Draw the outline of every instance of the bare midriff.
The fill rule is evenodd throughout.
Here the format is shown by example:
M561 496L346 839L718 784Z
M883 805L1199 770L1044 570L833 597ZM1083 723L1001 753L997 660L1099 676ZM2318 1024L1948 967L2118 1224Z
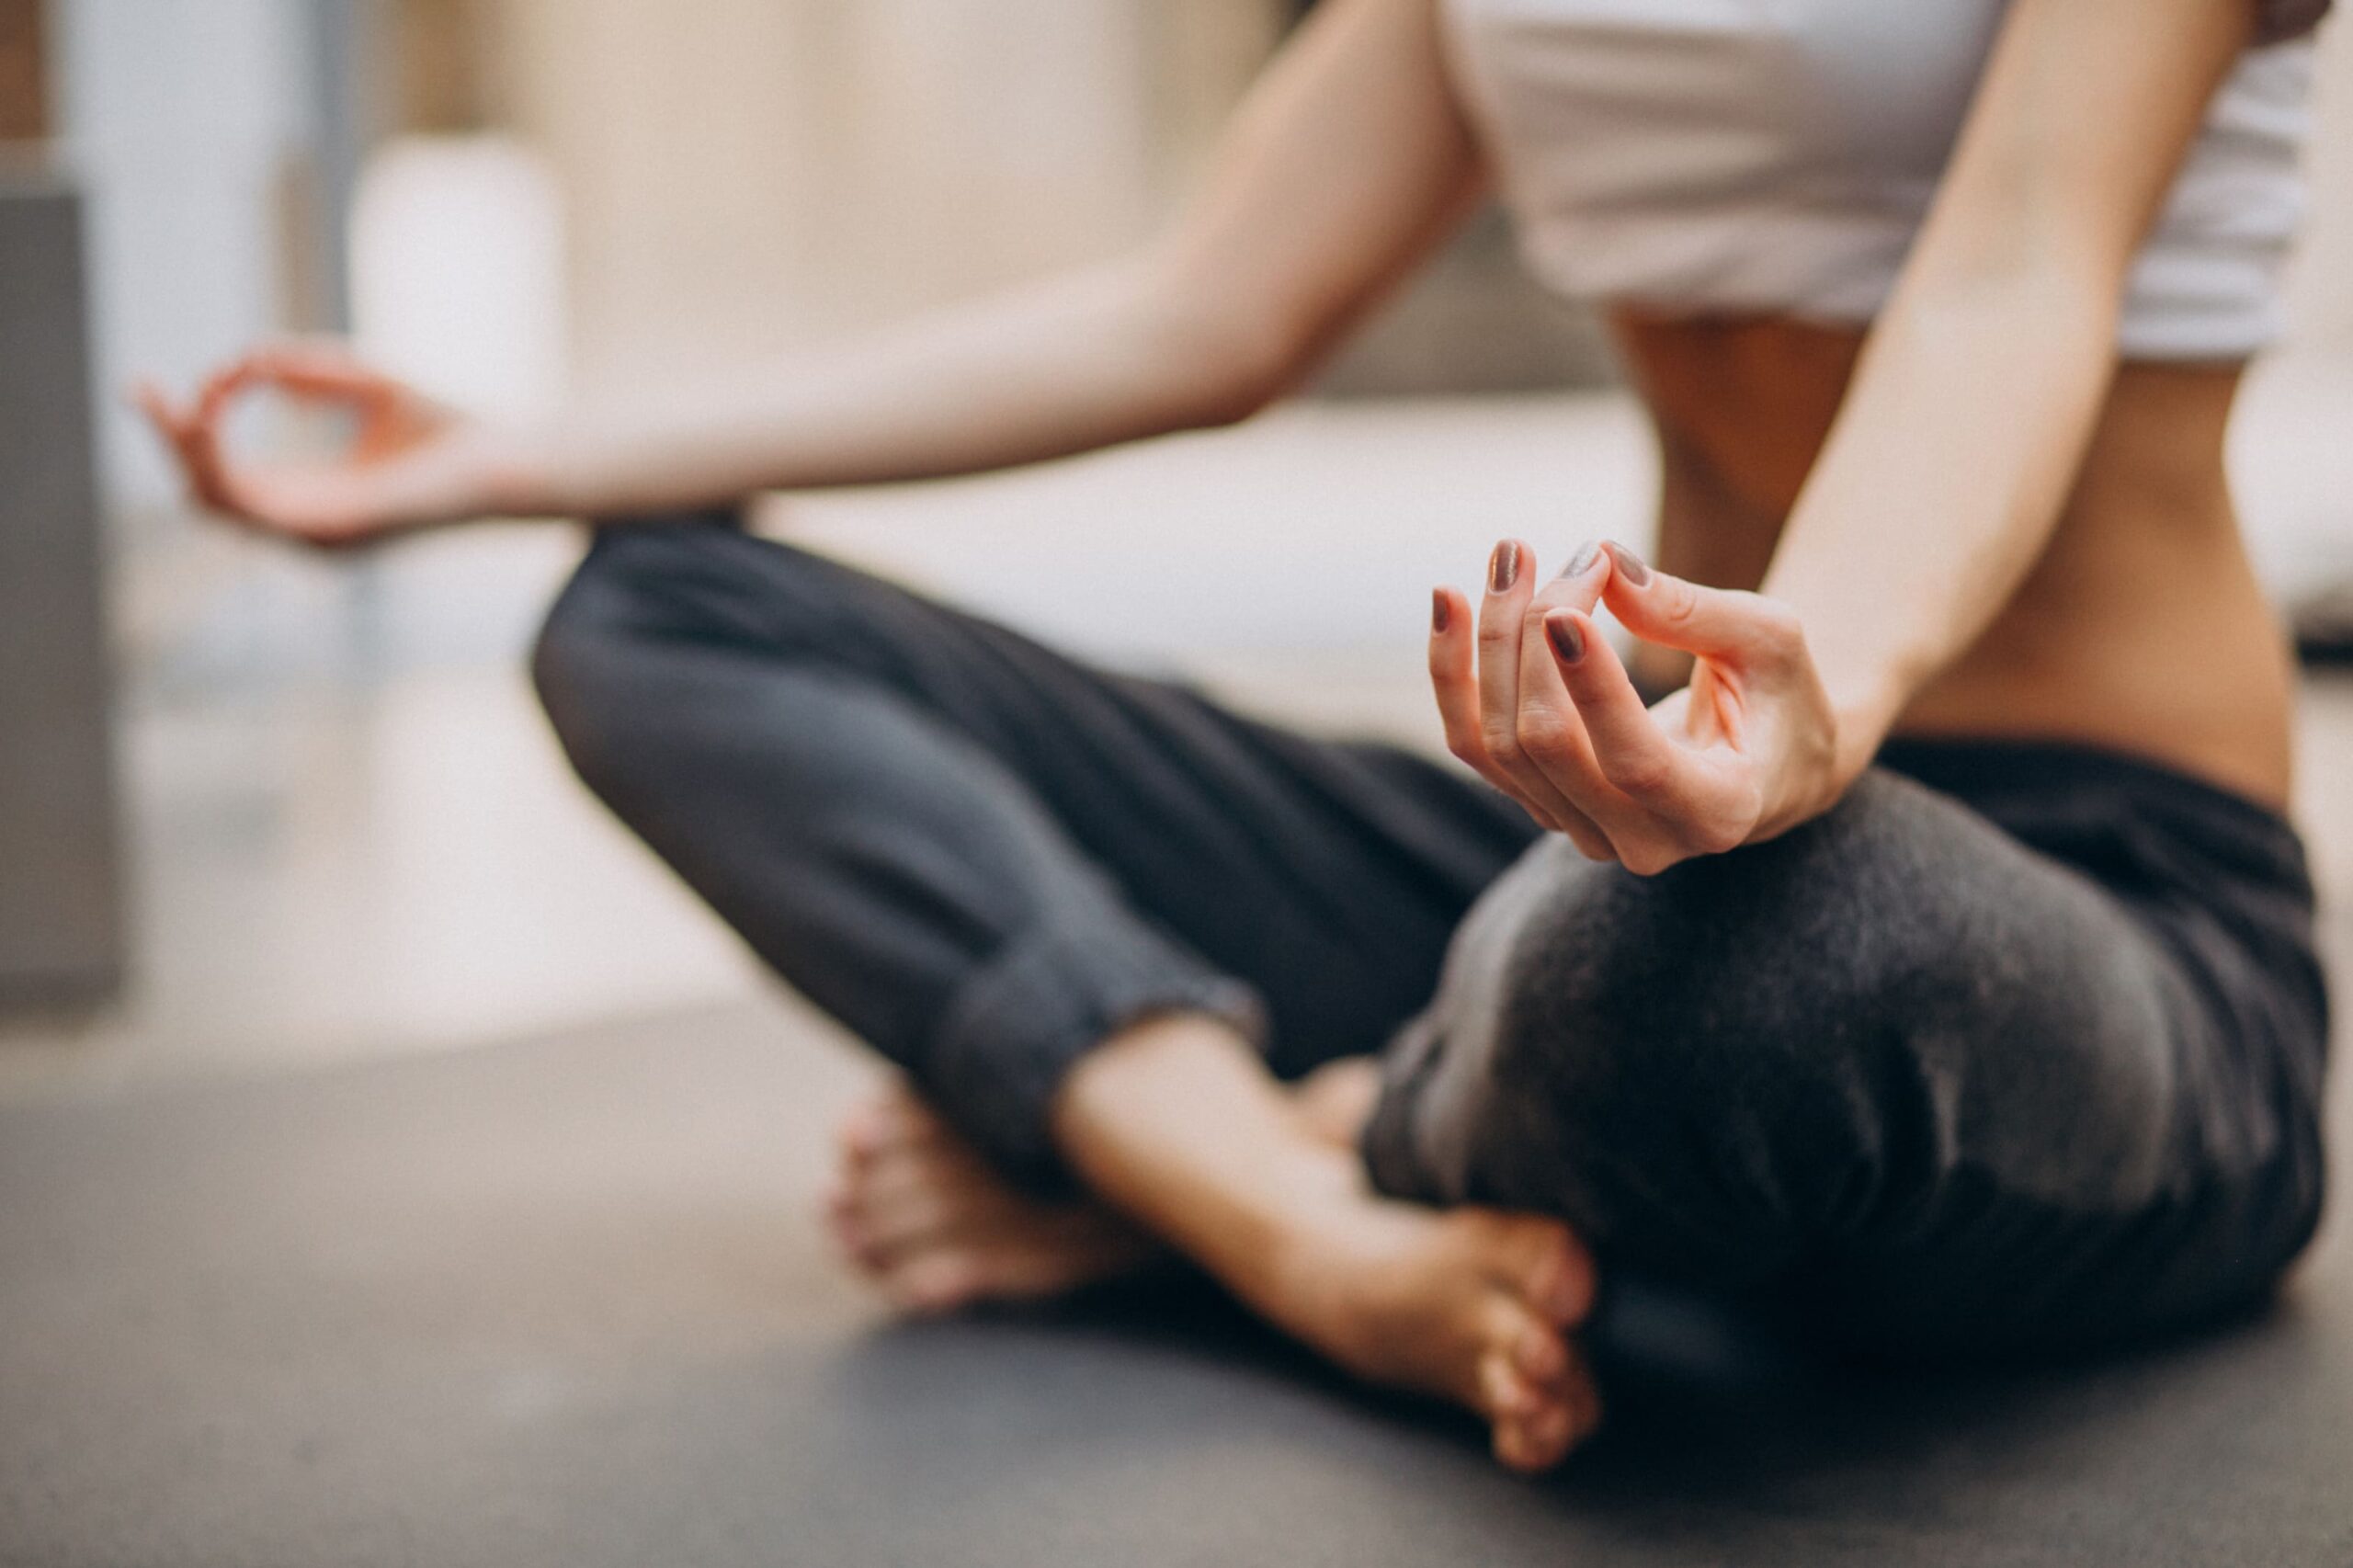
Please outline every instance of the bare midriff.
M2283 635L2256 581L2241 539L2225 474L2224 435L2243 367L2130 361L2118 369L2074 489L2048 546L2014 597L1975 642L1915 695L1895 727L1896 734L2063 740L2139 756L2279 808L2290 791L2291 665ZM1843 396L1862 342L1860 331L1777 319L1668 319L1620 311L1611 323L1630 376L1652 412L1663 460L1658 560L1670 572L1719 586L1756 588ZM1641 649L1637 673L1662 685L1682 677L1671 654Z

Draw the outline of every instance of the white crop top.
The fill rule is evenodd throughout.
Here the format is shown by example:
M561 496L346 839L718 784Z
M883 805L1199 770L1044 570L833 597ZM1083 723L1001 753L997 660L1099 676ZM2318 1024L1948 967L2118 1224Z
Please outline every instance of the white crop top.
M1763 312L1860 324L1878 313L1926 212L1986 60L2006 0L1442 0L1454 74L1496 168L1528 266L1544 285L1579 298L1631 302L1674 313ZM2306 131L2313 26L2327 0L2245 0L2263 10L2260 38L2225 82L2129 278L2118 347L2127 358L2234 358L2252 353L2279 330L2279 271L2303 210L2299 154Z

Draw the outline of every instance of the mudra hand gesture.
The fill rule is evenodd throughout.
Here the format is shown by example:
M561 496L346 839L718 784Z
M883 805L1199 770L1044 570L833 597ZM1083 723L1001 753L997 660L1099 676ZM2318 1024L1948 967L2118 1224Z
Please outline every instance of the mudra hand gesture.
M267 347L236 359L210 376L185 406L150 381L134 388L133 400L169 448L194 505L259 532L331 550L365 544L391 534L474 515L492 503L491 463L481 426L330 345L301 344ZM245 396L267 390L308 408L346 411L353 419L353 436L345 450L311 459L253 460L232 453L223 429L230 411Z
M1464 595L1447 587L1435 592L1428 665L1450 751L1593 859L1615 859L1641 875L1775 835L1830 807L1841 792L1834 712L1794 610L1761 595L1705 587L1653 569L1618 543L1586 545L1559 576L1539 585L1535 557L1525 542L1506 540L1495 548L1475 623ZM1647 709L1592 615L1604 603L1634 636L1696 656L1688 687Z

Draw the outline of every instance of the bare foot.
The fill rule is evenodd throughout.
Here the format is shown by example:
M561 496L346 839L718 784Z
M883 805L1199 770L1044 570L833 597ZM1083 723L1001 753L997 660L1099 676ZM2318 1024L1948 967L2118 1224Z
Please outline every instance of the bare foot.
M851 1115L841 1131L841 1162L825 1203L828 1226L850 1263L903 1309L924 1313L946 1312L985 1301L1045 1299L1138 1268L1163 1250L1145 1233L1097 1203L1044 1203L1014 1190L912 1091L899 1085Z
M1590 1311L1597 1281L1589 1255L1566 1226L1548 1219L1481 1209L1436 1210L1379 1198L1366 1188L1351 1146L1372 1085L1370 1064L1347 1063L1309 1078L1298 1096L1304 1144L1322 1169L1288 1212L1271 1258L1239 1292L1269 1319L1364 1381L1429 1393L1469 1408L1490 1422L1495 1456L1511 1469L1535 1472L1557 1463L1599 1425L1599 1396L1571 1335ZM1045 1204L1014 1191L913 1092L897 1085L851 1117L842 1131L842 1164L826 1206L831 1227L848 1260L905 1310L940 1313L988 1300L1040 1300L1140 1268L1166 1252L1152 1236L1098 1203Z
M1269 1317L1361 1379L1429 1393L1470 1408L1490 1422L1495 1454L1508 1468L1533 1472L1555 1465L1598 1426L1602 1409L1590 1372L1570 1335L1592 1310L1597 1280L1590 1256L1566 1226L1547 1218L1471 1208L1435 1210L1378 1198L1356 1181L1352 1188L1305 1206L1286 1230L1281 1259L1256 1302Z
M851 1265L909 1311L944 1312L987 1300L1045 1298L1131 1270L1165 1251L1149 1235L1097 1202L1045 1204L1016 1192L908 1086L895 1082L847 1119L840 1132L840 1162L825 1201L827 1225ZM1371 1058L1347 1058L1318 1069L1293 1088L1302 1127L1317 1141L1349 1149L1378 1090L1378 1067Z

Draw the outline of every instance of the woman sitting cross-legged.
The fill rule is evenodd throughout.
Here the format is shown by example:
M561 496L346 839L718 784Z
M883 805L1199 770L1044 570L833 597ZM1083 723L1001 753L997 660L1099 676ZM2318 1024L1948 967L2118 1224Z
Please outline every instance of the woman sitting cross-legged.
M1912 8L1819 0L1325 0L1247 104L1206 187L1166 237L1127 262L781 367L764 381L516 429L463 418L326 351L267 349L227 367L188 405L144 394L202 504L269 533L335 546L483 516L585 515L598 531L536 650L538 687L581 777L789 982L902 1068L904 1084L848 1127L834 1221L856 1264L913 1308L1054 1292L1174 1248L1274 1323L1365 1378L1427 1390L1481 1412L1506 1464L1552 1465L1600 1418L1577 1330L1613 1269L1799 1313L1839 1344L1912 1357L2061 1352L2207 1321L2270 1290L2315 1225L2325 1007L2302 846L2287 821L2290 667L2238 540L2221 452L2236 386L2274 321L2316 5L2290 0L1985 0ZM736 525L748 493L977 472L1245 417L1294 385L1493 184L1547 281L1601 301L1657 431L1664 483L1656 554L1498 543L1474 593L1434 596L1428 666L1455 767L1254 722L1180 687L1115 675ZM358 407L358 448L311 467L241 460L222 449L223 411L256 386ZM1626 663L1595 624L1604 607L1638 640Z

